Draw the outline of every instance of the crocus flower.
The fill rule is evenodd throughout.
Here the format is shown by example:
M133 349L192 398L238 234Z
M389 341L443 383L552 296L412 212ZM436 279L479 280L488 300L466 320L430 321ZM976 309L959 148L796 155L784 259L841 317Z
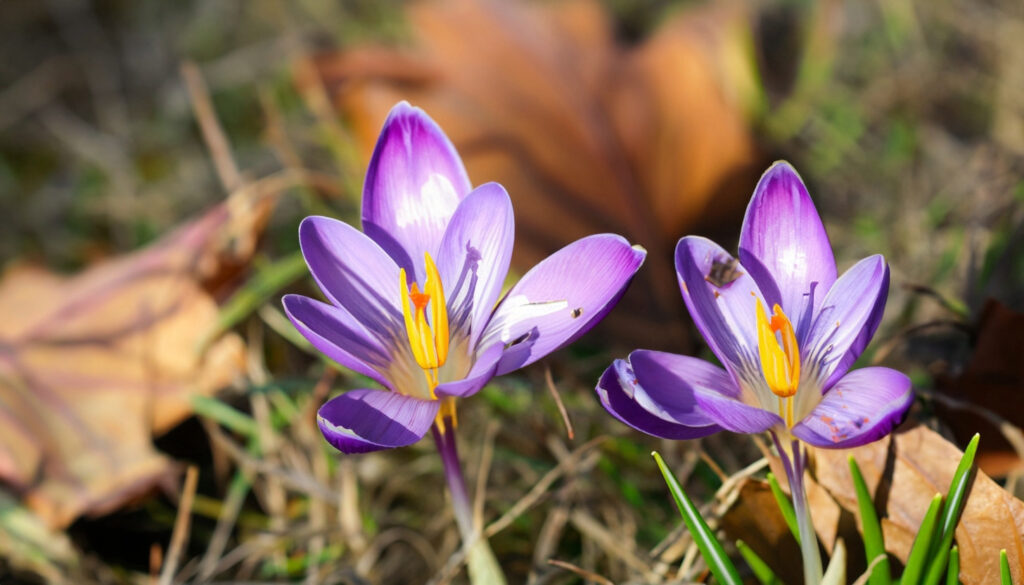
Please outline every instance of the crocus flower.
M306 217L299 230L302 253L314 278L329 303L291 294L282 299L290 321L317 349L336 362L379 383L384 389L354 389L325 403L317 414L321 432L334 447L348 454L409 445L421 439L437 419L455 420L454 399L476 393L489 379L531 363L579 337L611 309L643 261L646 252L611 234L594 235L574 242L539 263L502 297L513 246L514 219L510 198L502 186L492 182L472 189L462 162L447 137L427 115L403 102L395 107L386 120L368 168L362 200L362 232L342 222L324 217Z
M627 424L650 435L678 439L696 438L722 430L744 433L770 432L782 446L794 438L817 447L842 448L858 446L881 438L901 421L913 399L910 381L904 374L879 366L848 371L873 335L882 316L889 284L888 266L880 255L862 259L839 278L826 232L801 179L790 165L779 161L763 175L748 206L741 231L738 260L710 240L690 235L681 239L676 247L675 263L682 294L693 321L724 368L693 357L639 349L606 369L596 390L605 409Z

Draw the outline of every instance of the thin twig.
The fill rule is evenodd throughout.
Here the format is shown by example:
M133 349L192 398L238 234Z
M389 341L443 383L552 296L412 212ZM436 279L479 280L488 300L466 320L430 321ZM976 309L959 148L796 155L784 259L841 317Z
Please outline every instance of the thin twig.
M201 561L198 568L198 577L201 582L213 577L218 561L225 550L229 539L231 531L234 527L249 490L247 483L245 489L237 488L234 480L230 486L224 502L212 537Z
M544 370L545 381L548 389L554 400L561 416L567 432L568 440L574 439L574 430L567 411L556 386L554 383L550 367L546 366Z
M577 508L570 514L570 521L575 528L593 540L609 557L616 558L622 561L633 570L643 574L645 580L650 581L657 577L649 569L650 563L640 557L634 552L633 547L619 536L612 533L599 523L593 516L581 509Z
M609 437L602 435L589 441L574 451L570 457L545 474L534 486L529 492L499 518L487 526L485 530L485 536L489 538L508 527L512 522L539 501L555 481L562 477L567 470L574 466L592 449L604 442Z
M476 479L473 512L474 529L479 530L483 524L484 508L486 497L487 481L493 459L494 443L499 426L498 421L493 421L486 427L484 445L481 451L480 462Z
M193 108L203 136L209 150L219 179L226 192L230 193L242 185L242 177L232 154L230 144L216 115L206 84L198 67L193 62L184 62L181 67L181 74L185 82Z
M172 581L189 534L192 507L197 486L198 470L195 466L189 466L187 470L170 543L159 581L159 585L170 585Z
M580 576L589 581L597 582L601 585L615 585L612 581L600 575L590 571L588 571L570 563L555 559L548 559L548 564L570 571Z
M329 502L335 502L337 495L335 491L319 482L316 478L308 474L269 463L251 455L239 445L226 436L218 427L210 436L212 441L225 450L237 464L245 470L268 476L272 475L278 478L283 485L310 496L314 496Z

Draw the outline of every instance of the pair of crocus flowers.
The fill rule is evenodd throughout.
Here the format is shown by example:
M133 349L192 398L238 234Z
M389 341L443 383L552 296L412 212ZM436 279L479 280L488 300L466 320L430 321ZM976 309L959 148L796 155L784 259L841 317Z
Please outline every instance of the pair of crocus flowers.
M363 233L343 222L323 217L309 217L300 224L300 245L309 268L329 304L293 294L282 299L287 315L302 334L327 357L380 383L386 390L362 389L348 391L321 406L317 422L327 441L347 454L415 444L439 418L442 431L455 417L455 399L475 394L493 377L529 364L581 336L614 306L647 254L616 234L595 235L578 240L540 262L502 296L513 248L514 222L511 201L503 186L491 182L472 189L462 162L448 138L424 112L403 102L394 107L386 120L367 171L362 204Z
M459 155L438 126L420 110L403 102L394 108L384 124L367 173L362 204L363 232L334 219L310 216L300 226L300 244L311 273L330 303L291 294L284 298L286 313L301 333L327 357L380 383L386 390L354 389L327 402L318 413L319 428L333 447L350 454L403 446L419 441L439 417L455 418L454 399L474 394L493 377L523 367L578 338L610 311L642 263L646 252L616 235L600 234L576 241L541 262L501 295L513 248L514 217L508 193L495 182L472 189ZM888 268L879 255L863 260L838 279L827 235L802 183L791 167L779 162L762 177L744 219L738 262L716 244L700 237L683 237L676 250L676 268L688 311L725 369L691 357L639 350L610 366L596 389L603 405L620 420L648 434L675 439L693 438L720 431L789 433L805 442L824 447L850 447L881 438L900 420L912 400L909 379L894 370L874 367L846 373L874 333L883 311L888 286Z

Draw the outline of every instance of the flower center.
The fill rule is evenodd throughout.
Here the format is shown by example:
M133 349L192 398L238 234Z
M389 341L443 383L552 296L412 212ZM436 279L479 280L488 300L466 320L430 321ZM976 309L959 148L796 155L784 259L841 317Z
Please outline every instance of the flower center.
M445 365L448 356L450 338L447 308L441 279L435 264L429 253L425 253L425 265L427 277L422 292L414 281L409 287L405 270L400 269L400 286L404 319L408 341L415 360L424 373L431 398L436 400L437 396L434 391L439 384L439 368ZM454 426L456 420L454 398L446 398L442 403L442 407L438 414L438 427L444 429L443 418L450 418Z
M759 299L756 306L757 316L758 346L762 370L766 381L772 392L779 397L779 413L786 421L788 428L793 426L793 397L797 391L800 378L800 357L795 332L791 322L777 303L773 307L773 313L770 319Z

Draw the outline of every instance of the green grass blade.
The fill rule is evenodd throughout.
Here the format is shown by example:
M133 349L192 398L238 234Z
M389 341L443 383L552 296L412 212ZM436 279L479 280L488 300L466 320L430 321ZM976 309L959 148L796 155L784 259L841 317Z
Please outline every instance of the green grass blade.
M939 514L941 512L943 499L941 494L935 494L919 528L907 560L905 568L900 581L900 585L918 585L925 570L928 553L935 534L935 529Z
M859 467L854 458L850 456L848 461L858 501L866 558L870 560L882 556L882 560L875 564L868 581L870 585L891 585L891 575L889 563L885 550L882 532L872 498Z
M190 399L193 409L199 416L210 419L227 428L248 438L254 438L258 436L258 425L252 417L215 398L198 395L193 395Z
M1000 567L1001 585L1013 585L1007 553L1005 549L1000 550Z
M947 505L944 510L940 522L942 536L954 531L970 484L971 472L980 436L976 433L969 443L956 469L947 494Z
M950 551L948 567L947 570L946 585L960 585L959 576L960 571L959 552L958 546L953 546Z
M687 528L694 539L704 560L717 580L723 585L742 585L742 581L735 567L692 501L688 498L679 482L667 467L660 455L656 452L651 452L676 502Z
M959 546L953 546L949 551L949 566L946 570L946 585L959 585Z
M935 541L932 546L934 551L931 555L931 564L924 580L925 585L937 585L945 570L957 523L971 484L973 463L978 445L979 435L976 434L970 442L956 470L946 499L947 503L943 511L940 522L942 537L938 540L937 551Z
M784 583L778 578L767 564L748 546L741 540L737 540L735 544L739 552L747 563L754 575L762 585L784 585Z
M772 493L788 527L799 545L800 543L800 538L793 505L791 501L782 490L776 478L772 473L768 473L766 478L771 489Z

